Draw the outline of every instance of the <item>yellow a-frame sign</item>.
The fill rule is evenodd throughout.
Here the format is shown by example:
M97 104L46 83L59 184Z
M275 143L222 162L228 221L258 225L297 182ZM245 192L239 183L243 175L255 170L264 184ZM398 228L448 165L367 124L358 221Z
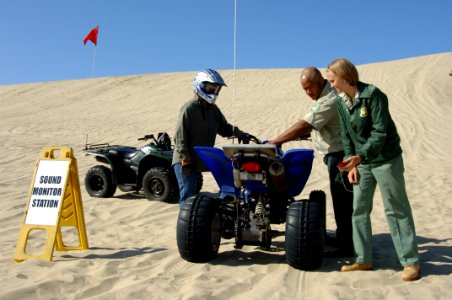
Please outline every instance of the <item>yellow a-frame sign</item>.
M29 194L28 202L25 212L14 259L18 262L28 259L39 259L51 261L54 249L60 251L88 249L88 244L83 211L80 187L77 165L72 149L68 147L56 147L54 148L44 148L41 152L40 156L36 164L36 168ZM34 230L42 230L47 232L47 236L42 254L31 254L27 253L27 243L30 233ZM79 245L73 246L67 246L63 243L62 230L62 226L69 227L74 227L77 231L79 241Z

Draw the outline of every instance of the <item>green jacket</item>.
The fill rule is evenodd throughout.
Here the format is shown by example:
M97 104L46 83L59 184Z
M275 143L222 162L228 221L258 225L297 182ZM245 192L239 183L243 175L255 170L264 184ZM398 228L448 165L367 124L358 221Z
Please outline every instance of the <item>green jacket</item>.
M207 108L203 107L201 100L196 95L193 99L183 105L180 110L180 114L178 119L174 141L175 148L173 154L172 164L180 162L182 158L192 157L192 168L197 171L202 172L208 170L200 158L194 153L194 146L214 146L217 133L225 138L234 135L234 127L228 123L221 111L215 104L211 105Z
M358 97L354 99L353 106L349 109L345 102L341 97L337 96L338 110L340 118L341 136L344 148L345 156L360 155L363 164L370 164L377 165L383 162L394 158L402 153L400 145L400 138L394 123L389 112L388 101L387 96L376 87L367 83L358 82L357 86L358 92Z

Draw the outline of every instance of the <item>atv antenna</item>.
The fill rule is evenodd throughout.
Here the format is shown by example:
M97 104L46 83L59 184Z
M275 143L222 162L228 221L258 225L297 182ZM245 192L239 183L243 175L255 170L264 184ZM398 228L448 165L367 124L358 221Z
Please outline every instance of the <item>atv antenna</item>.
M236 65L236 44L237 36L236 38L237 28L237 0L234 0L234 41L233 48L234 46L233 53L233 90L232 101L233 119L234 129L236 124L235 119L235 95L236 97L235 90L235 85ZM233 137L233 143L235 143L235 139Z
M85 150L89 149L88 148L88 131L86 134L86 139Z

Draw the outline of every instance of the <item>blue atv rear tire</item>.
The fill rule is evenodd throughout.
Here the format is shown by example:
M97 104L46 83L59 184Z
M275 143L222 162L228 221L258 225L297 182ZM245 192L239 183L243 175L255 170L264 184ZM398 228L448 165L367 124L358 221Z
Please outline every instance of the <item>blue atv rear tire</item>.
M288 209L286 218L285 241L286 259L289 265L297 269L306 270L312 270L320 267L323 261L324 241L325 219L325 193L321 191L312 191L309 200L298 201L291 204Z
M221 223L219 209L219 200L200 194L188 198L180 208L177 225L177 243L179 252L182 258L191 262L205 262L215 258L218 252L221 239Z

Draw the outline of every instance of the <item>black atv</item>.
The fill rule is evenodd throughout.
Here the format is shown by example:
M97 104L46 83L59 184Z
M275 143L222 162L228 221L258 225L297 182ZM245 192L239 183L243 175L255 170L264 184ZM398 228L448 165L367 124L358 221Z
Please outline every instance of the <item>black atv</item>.
M97 165L89 169L85 177L85 187L89 195L93 197L108 198L114 196L117 187L124 192L136 192L142 189L146 199L169 202L179 199L179 191L177 181L171 165L173 153L173 149L169 135L164 132L158 134L156 139L153 134L147 135L137 140L142 141L152 140L151 142L139 148L127 146L111 145L107 143L99 144L87 144L84 150L86 154L94 156L97 161L107 165ZM202 184L202 176L198 186L200 191Z

